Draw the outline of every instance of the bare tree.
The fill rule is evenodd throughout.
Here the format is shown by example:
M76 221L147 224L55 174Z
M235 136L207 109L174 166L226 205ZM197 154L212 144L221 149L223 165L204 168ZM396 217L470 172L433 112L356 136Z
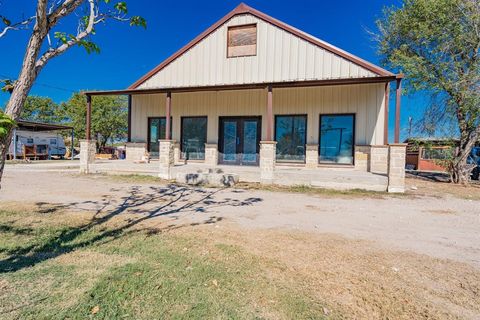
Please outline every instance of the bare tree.
M113 3L109 0L37 0L35 15L13 23L4 16L0 17L4 25L0 32L0 39L4 37L13 31L23 29L31 29L32 33L26 47L22 66L17 79L9 84L8 90L11 95L4 112L14 120L18 119L22 111L23 106L30 91L39 74L51 59L62 54L74 46L83 46L88 53L99 52L99 47L92 40L96 25L112 20L128 23L132 26L141 26L146 27L145 19L139 16L128 16L127 4L123 1ZM0 139L0 182L3 174L6 156L11 139L12 130L8 130L8 134ZM75 32L66 32L58 30L59 22L70 16L79 20ZM51 33L57 41L53 44L51 40ZM46 44L48 48L45 52L40 52Z

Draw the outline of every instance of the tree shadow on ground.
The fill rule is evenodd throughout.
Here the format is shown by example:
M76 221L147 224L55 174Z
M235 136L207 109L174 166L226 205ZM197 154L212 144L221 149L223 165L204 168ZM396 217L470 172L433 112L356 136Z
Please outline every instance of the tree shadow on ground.
M74 202L66 204L53 205L45 203L37 203L39 214L53 214L61 210L77 209L83 206L97 207L93 216L88 222L78 226L60 229L44 242L32 244L7 250L2 250L8 257L0 261L0 273L14 272L87 246L110 242L128 234L141 231L147 231L147 234L153 234L186 226L195 226L203 224L213 224L219 222L223 218L207 214L218 207L231 207L250 206L263 200L259 198L246 198L242 200L226 197L222 198L221 194L224 189L207 189L196 187L169 185L160 187L152 186L148 187L132 186L127 196L116 198L115 193L125 190L112 189L113 195L103 195L101 200L97 201ZM167 226L160 228L146 225L139 226L140 223L162 216L170 217L170 222ZM0 230L21 235L32 231L31 229L18 227L11 225L0 225ZM128 218L113 226L106 224L114 218L125 213L129 213ZM195 221L186 223L182 222L190 213Z

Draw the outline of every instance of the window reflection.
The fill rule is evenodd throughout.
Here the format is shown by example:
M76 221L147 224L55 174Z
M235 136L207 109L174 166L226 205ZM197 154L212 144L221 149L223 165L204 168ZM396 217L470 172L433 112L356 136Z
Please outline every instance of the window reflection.
M181 155L183 159L192 160L201 160L205 159L205 145L207 137L207 117L182 117L182 128L181 151Z
M275 137L275 141L277 142L276 151L276 159L282 161L305 161L306 125L307 118L303 115L293 116L276 116Z
M353 164L354 131L354 115L322 115L320 118L320 146L319 150L321 163Z

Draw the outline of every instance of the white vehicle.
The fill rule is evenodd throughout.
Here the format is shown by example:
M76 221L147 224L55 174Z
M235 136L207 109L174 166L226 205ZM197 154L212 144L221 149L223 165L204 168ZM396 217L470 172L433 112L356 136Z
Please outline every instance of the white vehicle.
M13 155L13 151L16 145L16 157L19 158L23 156L23 146L44 145L48 145L48 151L49 157L56 156L60 157L64 157L66 153L66 149L64 140L61 135L50 132L37 132L33 131L17 130L16 133L16 144L12 136L12 143L10 145L9 154Z

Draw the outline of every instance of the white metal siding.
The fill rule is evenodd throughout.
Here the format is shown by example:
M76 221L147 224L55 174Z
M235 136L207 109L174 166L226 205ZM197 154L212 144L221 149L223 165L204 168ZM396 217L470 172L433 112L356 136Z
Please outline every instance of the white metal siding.
M319 133L319 114L346 113L355 113L356 122L355 145L382 145L384 128L384 84L363 84L361 85L349 85L301 88L273 89L273 109L274 115L287 114L307 114L307 143L312 144L318 143ZM208 116L208 130L207 139L209 143L218 143L218 125L220 116L262 116L262 140L266 135L266 108L267 94L265 89L251 90L183 93L172 93L172 139L180 141L180 120L182 116ZM147 118L153 116L165 116L165 94L132 96L132 142L146 142L147 136Z
M367 77L372 77L376 75L368 70L326 50L310 43L288 32L249 14L235 16L204 39L138 87L141 88L185 87L275 82ZM257 23L257 56L227 58L227 27L251 23Z

